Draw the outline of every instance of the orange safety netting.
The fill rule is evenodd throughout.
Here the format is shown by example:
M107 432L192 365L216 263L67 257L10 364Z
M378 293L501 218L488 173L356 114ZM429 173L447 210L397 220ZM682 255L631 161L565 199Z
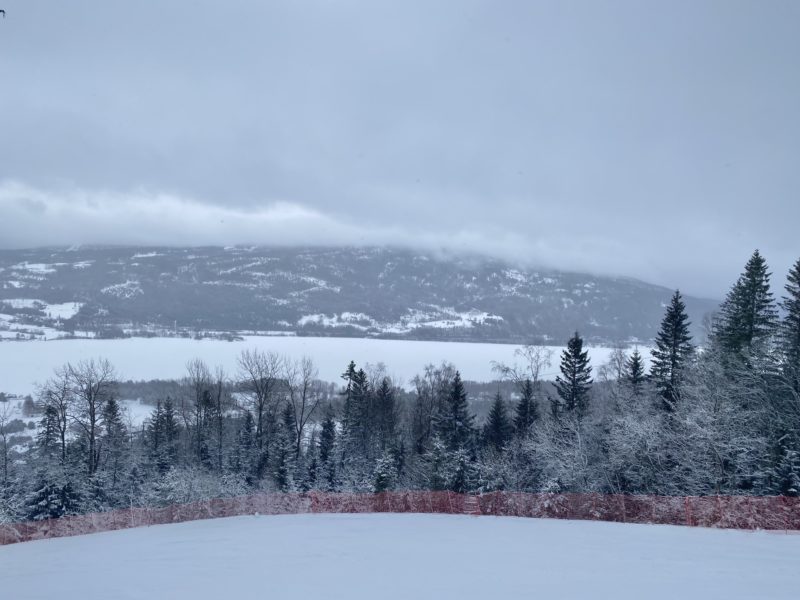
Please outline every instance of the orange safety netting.
M356 494L311 492L306 494L270 493L224 498L158 508L131 508L31 522L0 524L0 545L26 541L91 533L143 526L234 516L315 513L441 513L569 519L747 529L800 530L800 499L778 496L727 496L681 497L590 494L540 494L513 492L494 492L476 496L436 491L396 491L374 494Z

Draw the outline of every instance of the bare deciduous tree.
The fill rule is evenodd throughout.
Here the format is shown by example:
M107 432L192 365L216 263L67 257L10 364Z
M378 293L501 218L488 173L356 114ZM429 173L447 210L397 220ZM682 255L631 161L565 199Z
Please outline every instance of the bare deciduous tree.
M418 454L423 453L428 447L433 435L433 422L450 390L456 371L455 365L443 361L439 367L429 364L425 366L423 375L417 375L412 381L416 392L416 396L412 413L412 421L411 426L414 448Z
M62 466L66 461L67 437L69 425L69 413L72 400L72 384L70 370L68 366L55 369L53 376L38 390L38 395L45 411L49 409L55 418L54 423L59 440L60 459Z
M243 350L238 358L239 372L239 378L248 396L248 408L253 413L256 429L256 444L260 452L265 445L266 431L266 423L269 417L274 417L277 413L279 400L278 389L285 360L276 353L253 350Z
M103 406L115 394L116 376L114 368L107 359L92 359L77 363L77 365L67 365L71 387L71 402L75 406L71 419L85 434L87 442L87 469L90 476L94 474L97 469L99 460L98 437L100 432Z
M515 350L515 356L522 360L522 364L507 365L500 362L492 361L492 370L502 378L513 382L520 391L527 381L531 382L535 396L539 395L541 388L541 382L546 370L552 365L553 351L550 347L534 344L530 344Z
M299 360L293 361L284 361L284 376L287 389L287 399L293 409L295 429L295 453L298 458L301 451L303 432L308 422L318 406L323 396L321 387L318 381L318 371L311 358L305 357Z
M181 414L186 430L194 432L194 446L197 457L201 459L207 458L206 451L205 429L207 424L208 413L211 407L211 391L213 387L213 381L211 371L205 362L197 358L189 361L186 366L187 374L184 380L184 384L188 390L188 398L183 394L181 398Z

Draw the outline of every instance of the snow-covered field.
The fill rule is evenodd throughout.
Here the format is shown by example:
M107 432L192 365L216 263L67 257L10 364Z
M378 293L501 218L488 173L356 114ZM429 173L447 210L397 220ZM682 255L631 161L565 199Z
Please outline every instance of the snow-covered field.
M50 304L41 300L32 298L0 299L0 339L18 340L19 339L52 340L64 337L66 333L59 326L61 322L74 316L84 304L80 302L70 302ZM40 317L51 320L50 325L31 325L25 319L13 314L6 314L9 309L28 309L37 311ZM95 333L79 331L72 332L78 337L93 338Z
M23 432L17 432L21 436L28 436L35 438L39 430L41 414L32 415L26 415L24 409L24 399L20 397L12 397L0 403L0 422L9 423L16 420L20 420L27 425L34 424L32 428L28 428ZM129 427L139 428L152 414L155 406L144 404L141 400L123 399L120 402L124 421Z
M161 526L42 541L0 547L0 595L15 600L58 598L62 600L165 599L220 600L345 598L349 600L480 599L631 599L774 600L798 598L798 566L800 562L800 535L592 522L442 515L364 514L242 517Z
M252 336L237 342L175 338L134 338L111 340L78 339L0 343L0 392L23 394L32 392L36 383L46 380L55 368L69 362L100 357L110 360L123 379L142 380L183 377L186 363L193 358L201 358L211 366L220 365L230 374L235 374L237 357L243 349L250 348L276 352L295 358L307 355L316 362L321 380L338 382L349 361L354 359L359 366L381 362L387 365L389 373L406 385L429 364L446 360L455 364L466 380L489 381L497 377L492 371L492 361L511 363L520 360L514 356L519 346L503 344L384 340L355 338L273 337ZM612 350L605 348L590 348L589 353L595 368L607 361ZM557 371L561 347L553 347L553 363L543 376L552 378Z

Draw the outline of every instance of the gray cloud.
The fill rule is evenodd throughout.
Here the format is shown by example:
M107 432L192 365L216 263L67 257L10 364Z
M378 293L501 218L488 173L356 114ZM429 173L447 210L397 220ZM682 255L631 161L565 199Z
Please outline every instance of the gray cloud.
M800 218L800 37L800 7L794 2L508 2L271 2L170 0L144 5L118 1L30 2L6 0L7 19L0 26L0 170L1 244L7 247L56 243L392 243L482 251L525 263L634 276L704 294L721 296L755 246L766 254L779 279L800 252L795 231Z

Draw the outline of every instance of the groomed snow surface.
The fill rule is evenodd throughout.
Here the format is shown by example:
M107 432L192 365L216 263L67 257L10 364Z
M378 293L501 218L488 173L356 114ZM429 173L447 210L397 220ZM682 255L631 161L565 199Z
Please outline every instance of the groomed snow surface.
M169 599L214 600L343 598L347 600L500 599L733 599L774 600L799 598L800 535L795 534L498 517L403 514L318 514L226 518L0 546L0 596L14 600L35 599Z

